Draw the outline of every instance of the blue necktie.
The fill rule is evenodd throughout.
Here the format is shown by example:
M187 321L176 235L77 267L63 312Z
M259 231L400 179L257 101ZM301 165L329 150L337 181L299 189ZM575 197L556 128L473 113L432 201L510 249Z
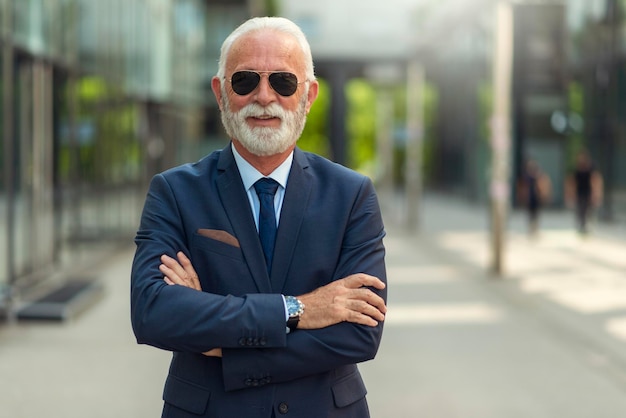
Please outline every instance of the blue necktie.
M254 187L259 198L260 203L259 222L259 235L265 258L268 274L271 270L272 260L277 229L274 205L274 197L279 185L276 181L270 178L262 178L255 183Z

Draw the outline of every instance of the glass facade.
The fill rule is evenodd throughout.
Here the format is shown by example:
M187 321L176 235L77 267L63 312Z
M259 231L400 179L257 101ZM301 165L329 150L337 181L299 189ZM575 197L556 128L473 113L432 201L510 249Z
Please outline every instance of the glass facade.
M9 227L8 223L9 215L9 199L8 192L9 188L8 179L12 176L9 172L10 168L7 163L12 158L9 154L10 150L7 147L7 143L4 139L6 135L6 131L7 123L3 116L0 120L0 220L0 266L5 266L4 268L0 267L0 299L2 298L3 290L6 286L9 266ZM0 75L0 114L5 115L5 98L9 96L9 92L6 91L7 82L6 78ZM0 69L4 69L4 48L0 54ZM4 13L4 4L0 2L0 13ZM0 20L5 16L3 14L0 18Z
M205 153L225 143L210 86L210 79L216 71L219 46L232 27L247 17L247 1L173 0L0 0L0 181L0 309L6 289L29 286L44 280L51 268L70 261L74 264L92 249L118 242L130 243L137 226L148 180L154 173L179 163L198 159Z
M33 60L25 56L17 55L14 62L14 137L16 141L14 145L14 201L15 209L13 238L10 244L14 246L14 267L16 275L23 275L40 269L45 264L53 261L54 234L52 199L52 170L53 162L51 121L50 117L51 99L51 68L39 61Z
M552 203L557 206L563 205L563 183L572 166L576 150L588 148L605 180L605 197L601 217L606 220L626 221L626 170L623 162L626 158L626 120L622 117L626 110L626 0L566 0L541 2L512 2L514 20L513 131L512 167L514 176L520 175L524 158L535 158L548 172L554 186ZM436 121L431 137L435 138L430 155L436 168L433 172L430 186L446 190L457 190L471 198L483 200L488 196L488 174L485 169L490 158L490 128L488 124L492 103L492 57L494 18L490 7L482 9L471 7L467 1L467 11L461 19L457 7L449 7L450 13L439 13L440 23L416 28L416 36L438 41L424 47L420 53L424 58L427 77L434 87L438 98ZM427 11L443 10L452 4L465 6L466 2L428 3L418 15L428 17ZM455 27L455 36L444 36L449 27ZM556 117L563 119L561 127L554 123ZM426 32L438 30L441 36Z

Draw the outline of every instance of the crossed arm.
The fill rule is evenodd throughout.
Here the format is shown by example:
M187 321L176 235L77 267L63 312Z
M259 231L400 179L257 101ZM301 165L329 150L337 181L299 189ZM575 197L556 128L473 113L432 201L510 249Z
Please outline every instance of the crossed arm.
M318 288L309 293L297 296L305 306L305 310L298 324L298 328L305 329L320 329L343 322L349 322L374 327L384 320L387 309L384 300L367 287L372 287L379 290L385 289L385 283L373 276L362 273L356 273ZM202 290L198 276L191 262L183 253L179 252L176 259L165 255L161 256L161 264L158 269L163 273L165 282L169 285L180 285L200 291ZM209 356L221 357L222 353L221 348L216 348L202 354Z

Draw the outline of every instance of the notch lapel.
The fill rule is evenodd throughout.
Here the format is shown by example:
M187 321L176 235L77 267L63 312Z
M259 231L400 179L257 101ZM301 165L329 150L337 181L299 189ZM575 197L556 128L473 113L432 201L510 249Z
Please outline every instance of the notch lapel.
M218 176L216 181L218 192L226 213L233 227L233 231L239 242L250 273L256 284L259 293L271 293L271 286L265 264L265 260L247 195L245 190L229 144L222 152L218 164Z
M312 177L306 170L308 162L304 153L297 148L294 151L294 157L289 176L278 227L271 274L271 287L273 292L282 292L289 268L292 262L293 254L298 239L306 208L308 204L312 186Z

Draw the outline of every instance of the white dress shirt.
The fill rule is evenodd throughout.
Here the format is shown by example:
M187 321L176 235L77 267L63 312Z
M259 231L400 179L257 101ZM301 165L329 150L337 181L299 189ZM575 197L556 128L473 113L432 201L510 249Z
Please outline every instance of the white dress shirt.
M254 188L254 183L265 176L244 159L237 151L231 143L232 151L244 185L254 217L256 227L258 232L258 223L260 207L259 199ZM272 172L267 177L276 181L280 185L274 197L274 205L277 224L278 225L286 187L293 159L293 151L283 163Z
M255 223L258 232L258 223L260 208L260 202L254 187L254 183L265 176L244 159L237 151L231 142L231 148L245 188L254 218ZM271 173L267 176L278 182L279 186L274 197L274 204L277 226L278 226L287 183L293 159L293 153L292 151L285 161ZM284 296L283 294L283 298L285 313L285 320L287 321L289 316ZM286 331L289 332L289 327Z

